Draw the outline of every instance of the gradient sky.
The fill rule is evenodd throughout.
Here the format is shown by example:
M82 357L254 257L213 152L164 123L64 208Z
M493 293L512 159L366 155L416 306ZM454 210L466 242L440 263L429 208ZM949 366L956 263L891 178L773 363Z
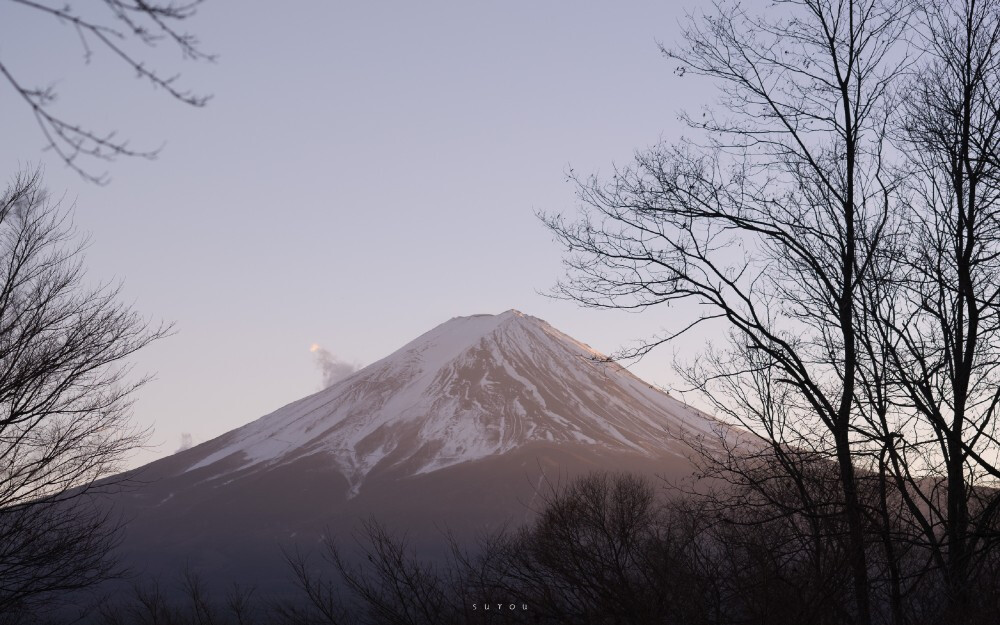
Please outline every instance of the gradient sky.
M124 295L144 316L175 322L177 333L136 356L137 371L157 373L136 402L136 422L156 428L148 449L132 460L138 464L176 451L185 432L198 444L320 388L321 374L308 347L316 342L344 360L369 364L452 316L520 309L607 353L688 318L674 307L633 314L589 310L541 295L562 275L561 251L534 215L536 210L569 212L577 204L565 172L595 173L630 159L634 150L682 135L676 113L712 103L713 91L690 76L679 79L656 45L674 43L687 2L305 2L283 3L210 0L188 26L219 59L215 64L185 64L168 45L144 55L166 72L181 71L186 85L215 95L207 108L197 111L156 92L103 52L86 65L74 31L10 3L0 5L0 58L26 82L57 85L61 97L55 109L98 129L116 129L138 148L166 145L156 161L122 160L107 167L112 182L103 188L83 181L49 154L28 110L5 84L0 87L0 169L6 181L24 165L42 165L48 189L76 206L76 222L94 240L86 258L91 278L124 280ZM631 367L651 383L673 384L669 347Z

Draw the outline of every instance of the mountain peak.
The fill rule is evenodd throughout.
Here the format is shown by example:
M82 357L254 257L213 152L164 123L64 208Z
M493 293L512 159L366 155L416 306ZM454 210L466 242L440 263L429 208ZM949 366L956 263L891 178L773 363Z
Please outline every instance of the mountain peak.
M603 449L648 456L681 452L677 437L682 430L709 431L712 421L649 385L589 347L564 334L542 320L512 309L499 314L456 317L421 335L392 354L324 390L293 403L203 446L206 452L188 470L235 459L241 469L284 463L322 453L339 467L356 493L368 473L390 471L409 476L508 452L533 444Z

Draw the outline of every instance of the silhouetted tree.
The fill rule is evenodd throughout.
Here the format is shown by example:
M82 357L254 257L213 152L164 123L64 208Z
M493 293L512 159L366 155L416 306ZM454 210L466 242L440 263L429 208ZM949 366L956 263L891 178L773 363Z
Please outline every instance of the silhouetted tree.
M953 0L922 3L920 37L915 40L924 49L924 63L907 86L907 97L900 112L898 141L906 170L906 237L884 255L886 283L868 302L888 388L887 415L873 421L886 449L886 467L896 481L936 573L942 581L943 603L939 623L967 623L974 617L975 587L988 553L996 546L1000 494L994 487L1000 477L1000 442L996 423L1000 400L1000 153L1000 5L996 0Z
M96 614L83 615L84 622L96 622L102 625L252 625L256 623L275 622L269 615L266 605L257 599L255 590L233 586L221 601L207 592L202 579L191 571L185 571L180 578L180 600L177 593L166 593L158 580L150 580L135 585L130 600L116 603L104 603L97 608ZM295 625L295 620L281 621L287 625Z
M685 299L697 303L705 314L675 334L650 342L630 355L640 355L704 322L728 332L729 347L715 349L685 372L689 381L708 396L719 412L744 426L779 458L792 448L827 458L838 468L839 512L845 520L853 581L853 612L858 623L871 623L870 569L864 507L858 488L859 452L870 443L858 433L856 406L859 361L858 312L863 306L857 285L869 279L873 256L893 226L899 180L887 166L887 123L894 87L908 61L900 45L909 25L911 4L904 0L780 0L755 14L739 3L717 2L714 13L690 22L681 48L664 52L678 63L678 72L706 76L721 85L721 112L706 110L701 116L684 118L705 137L705 147L690 143L657 147L638 155L634 165L617 169L611 179L577 179L582 206L579 219L543 218L568 251L569 278L559 292L591 307L644 308ZM798 468L790 458L778 465L790 471Z
M493 595L523 597L538 617L557 622L598 622L643 623L658 621L679 599L657 579L663 577L660 533L663 525L652 487L640 478L627 475L594 474L576 481L546 497L537 521L514 535L503 546L504 592L493 591Z
M275 613L289 623L336 625L349 623L411 625L464 622L461 600L463 595L458 566L436 565L420 560L410 548L405 537L394 536L384 525L372 519L363 523L356 539L358 553L351 556L335 540L325 543L319 566L306 555L298 552L286 556L304 601L283 603L276 606Z
M81 253L84 243L76 238L67 212L48 199L37 174L17 177L0 198L0 614L50 597L55 592L86 587L114 573L110 550L116 542L117 523L90 496L115 484L99 481L121 469L124 458L141 444L145 435L130 422L133 394L147 379L130 380L127 358L166 332L164 327L152 327L119 301L117 288L87 284Z

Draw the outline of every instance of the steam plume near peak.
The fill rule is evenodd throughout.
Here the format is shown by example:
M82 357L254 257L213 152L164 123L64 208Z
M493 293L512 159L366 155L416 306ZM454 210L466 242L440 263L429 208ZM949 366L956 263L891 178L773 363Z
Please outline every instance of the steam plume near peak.
M359 369L361 367L356 363L351 363L341 360L329 351L318 344L314 343L310 346L310 352L314 354L317 366L322 374L323 378L322 385L324 389L347 377Z

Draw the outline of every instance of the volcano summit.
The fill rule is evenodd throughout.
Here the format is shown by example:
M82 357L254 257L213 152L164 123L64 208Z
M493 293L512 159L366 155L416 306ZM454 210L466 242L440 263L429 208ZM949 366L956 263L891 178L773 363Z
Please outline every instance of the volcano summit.
M534 442L652 455L679 451L674 441L681 429L704 431L709 424L705 418L642 381L617 364L541 320L513 310L501 314L457 317L431 330L384 359L369 366L325 390L291 404L204 446L188 471L232 460L239 466L220 472L263 470L315 454L325 455L350 483L352 493L358 492L369 473L395 470L402 477L432 472L450 466L508 453Z
M136 480L143 485L111 498L129 519L122 551L127 562L156 571L183 564L232 574L254 582L280 558L280 545L320 540L326 532L347 532L360 519L373 516L416 534L440 526L469 534L527 520L541 484L600 469L637 471L649 475L675 476L691 471L680 437L710 433L715 421L647 384L617 364L537 318L512 310L500 314L456 317L427 332L385 358L320 391L217 438L136 470Z

